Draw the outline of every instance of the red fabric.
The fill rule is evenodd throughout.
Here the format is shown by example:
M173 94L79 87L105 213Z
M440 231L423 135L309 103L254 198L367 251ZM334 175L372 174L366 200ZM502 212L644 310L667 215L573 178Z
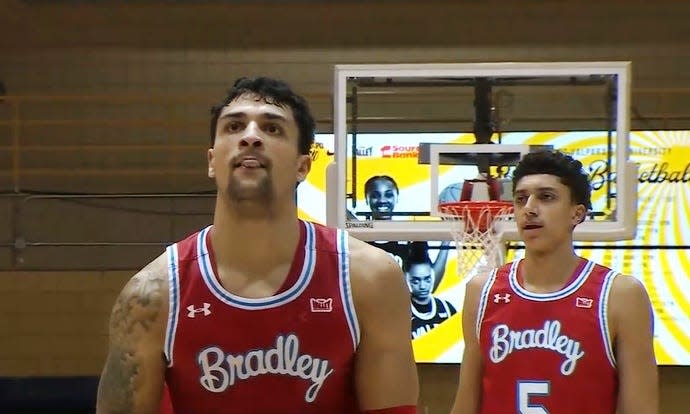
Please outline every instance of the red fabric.
M362 414L417 414L417 407L413 405L408 405L406 406L399 406L386 408L382 409L368 410L362 412Z
M250 413L302 413L359 414L354 387L354 362L359 332L350 292L347 238L343 231L302 221L303 240L296 249L288 279L293 281L282 293L265 298L247 299L228 292L220 283L207 228L168 248L172 293L168 328L166 334L166 356L169 362L166 379L175 412L207 414Z
M163 393L160 405L159 414L174 414L170 397L169 390L167 386L168 385L164 385Z
M483 357L481 414L493 414L501 412L516 412L525 407L538 407L533 411L566 414L594 413L603 414L615 414L618 391L618 380L606 311L609 292L616 272L590 261L583 261L563 289L549 293L532 293L520 284L521 260L503 266L495 271L484 286L478 311L480 318L478 326L480 347Z

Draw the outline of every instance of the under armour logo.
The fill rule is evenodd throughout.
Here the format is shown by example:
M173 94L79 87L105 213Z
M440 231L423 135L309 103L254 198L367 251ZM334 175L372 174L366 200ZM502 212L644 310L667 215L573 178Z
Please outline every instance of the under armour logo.
M332 312L332 306L333 298L310 298L310 307L312 312Z
M499 294L496 294L495 293L493 302L495 303L499 303L501 302L505 303L509 303L511 295L508 293L507 293L503 295Z
M210 308L210 304L208 303L203 303L203 307L197 308L194 307L194 305L189 305L187 308L188 312L187 316L190 318L195 318L196 314L199 313L203 313L204 316L207 316L211 314Z
M581 308L592 308L593 304L593 299L590 298L578 297L576 299L576 307Z

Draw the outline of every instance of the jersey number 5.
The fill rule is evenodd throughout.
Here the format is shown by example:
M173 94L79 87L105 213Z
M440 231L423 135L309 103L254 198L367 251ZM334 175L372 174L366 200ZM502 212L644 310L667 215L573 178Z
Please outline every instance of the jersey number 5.
M548 410L541 404L531 404L530 400L532 396L545 396L549 395L550 389L550 383L547 381L542 381L529 380L525 381L517 381L517 406L519 414L549 414Z

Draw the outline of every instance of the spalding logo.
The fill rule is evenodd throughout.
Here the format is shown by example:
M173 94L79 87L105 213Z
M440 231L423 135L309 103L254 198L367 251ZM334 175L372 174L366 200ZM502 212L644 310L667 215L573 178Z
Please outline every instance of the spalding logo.
M346 221L345 226L347 228L374 228L374 224L373 221Z

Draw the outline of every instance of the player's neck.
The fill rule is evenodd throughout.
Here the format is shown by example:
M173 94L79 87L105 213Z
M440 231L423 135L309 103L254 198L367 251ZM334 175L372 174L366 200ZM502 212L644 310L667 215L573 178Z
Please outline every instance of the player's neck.
M419 298L413 297L411 298L413 302L421 306L428 305L431 303L432 299L431 295L428 296L423 298Z
M571 244L566 244L562 247L545 253L527 251L524 259L521 264L521 279L523 287L530 291L537 293L547 293L559 290L570 280L581 259L574 252Z
M248 216L233 208L229 208L221 202L217 202L214 216L213 227L210 234L217 265L221 267L231 263L233 268L246 267L242 270L253 272L270 269L276 265L292 261L300 235L299 225L295 206L288 203L283 203L283 208L274 208L270 214L262 215Z

